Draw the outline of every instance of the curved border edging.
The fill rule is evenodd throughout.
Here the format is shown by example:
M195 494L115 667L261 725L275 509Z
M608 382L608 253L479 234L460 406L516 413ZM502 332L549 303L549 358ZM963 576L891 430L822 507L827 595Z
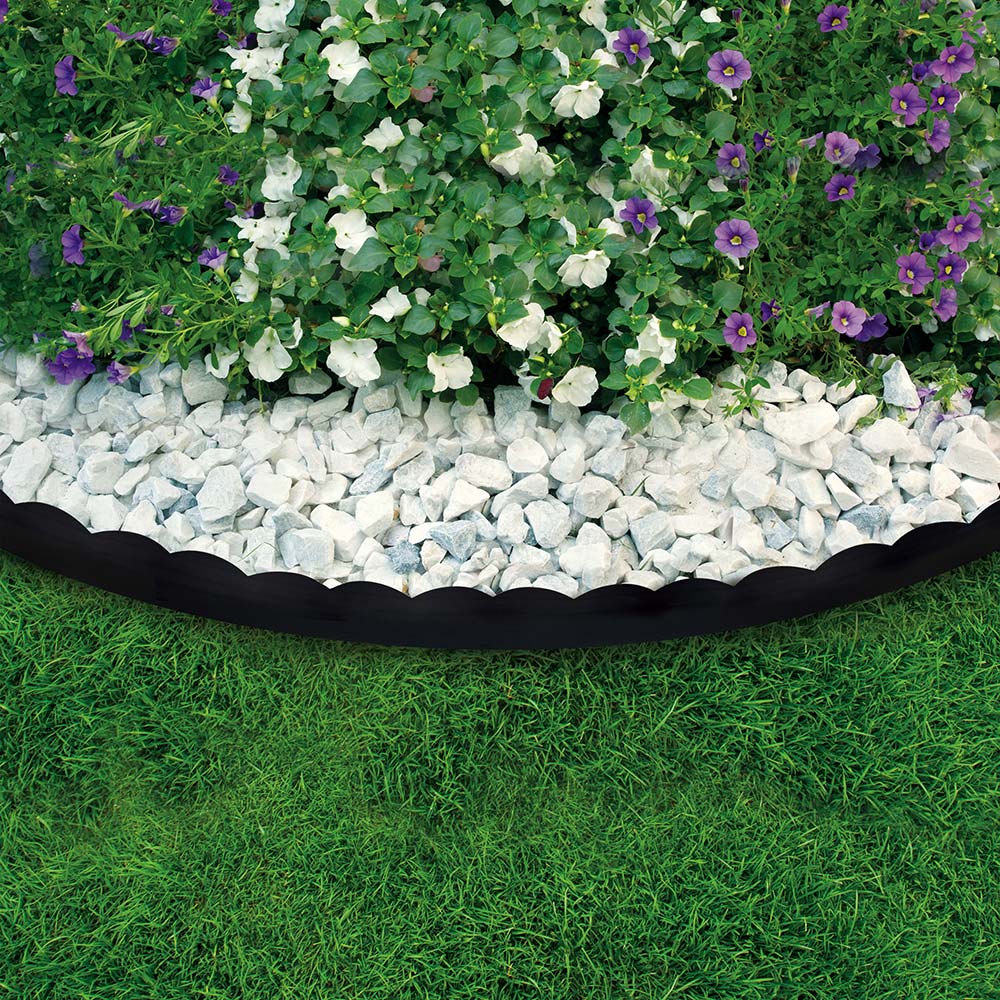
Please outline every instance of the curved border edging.
M869 543L849 548L831 557L815 570L781 566L759 568L735 584L700 579L678 580L656 591L626 583L603 587L573 598L542 588L526 587L491 596L469 588L447 587L411 597L378 583L350 582L330 588L305 575L284 571L248 575L229 561L206 552L168 551L151 538L125 531L92 532L62 509L38 502L14 503L0 490L0 547L41 567L102 589L169 609L236 624L301 635L390 646L449 649L539 649L611 646L715 633L791 619L892 592L1000 550L1000 500L983 510L972 522L940 522L913 528L893 544Z

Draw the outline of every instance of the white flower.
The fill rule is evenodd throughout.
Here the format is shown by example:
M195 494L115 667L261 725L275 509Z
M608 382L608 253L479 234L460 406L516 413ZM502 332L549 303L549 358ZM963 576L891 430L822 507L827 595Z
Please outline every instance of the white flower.
M570 65L568 56L557 47L551 50L551 51L558 61L560 66L560 74L569 77Z
M328 221L328 225L335 229L337 235L335 241L337 247L352 254L357 253L368 239L377 236L376 230L367 224L367 217L362 209L353 209L346 212L340 212L332 215Z
M571 369L553 388L551 394L556 401L584 407L592 399L598 388L598 382L595 370L588 366L578 366Z
M433 392L441 392L447 389L457 389L469 384L473 373L473 364L461 351L455 354L441 355L434 353L429 354L427 358L427 368L434 376Z
M352 39L337 43L330 43L318 53L321 58L327 59L329 63L328 74L331 79L345 85L349 84L362 69L369 69L370 65L367 59L360 54L360 48L357 42Z
M991 327L988 323L983 322L978 324L974 330L974 335L978 341L984 342L993 339L1000 339L1000 334Z
M702 11L700 14L702 20L707 23L721 23L721 18L717 10L714 6L711 6Z
M288 202L294 200L293 187L302 174L302 167L296 161L293 153L289 152L284 157L271 157L266 160L266 176L262 184L262 194L265 199L272 201Z
M621 222L612 217L606 217L599 223L598 228L603 230L607 233L622 237L626 236L625 230ZM616 207L616 214L618 210Z
M552 99L551 104L557 115L564 117L578 116L582 119L588 119L597 115L600 109L600 101L604 93L601 87L594 81L585 81L578 85L564 85Z
M638 335L636 347L625 351L625 361L627 365L640 365L647 357L655 357L663 365L670 364L675 360L677 339L672 337L665 337L662 333L659 319L655 316L650 318L646 326Z
M665 40L669 46L673 55L676 60L680 61L688 50L701 43L698 40L685 42L680 41L670 38L666 38Z
M496 331L497 336L513 347L519 350L527 350L539 337L543 326L547 321L544 311L538 303L528 301L525 305L528 311L526 316L503 324Z
M571 287L585 285L589 288L596 288L604 284L606 280L610 261L604 250L595 249L583 254L573 254L561 265L558 271L559 276L565 284Z
M216 367L211 360L211 351L206 355L204 361L205 367L207 372L217 378L221 379L225 379L228 375L232 365L240 356L240 352L236 350L237 351L217 353L220 364Z
M230 55L233 69L237 70L250 80L267 80L275 89L282 90L284 85L277 75L282 66L284 53L289 44L287 42L277 47L264 46L251 49L238 49L227 46L223 51Z
M619 64L617 58L607 49L598 49L593 52L590 58L594 59L600 65L609 66L617 68ZM646 60L647 68L651 68L652 60Z
M665 193L674 191L671 184L671 170L667 168L661 168L654 165L652 148L644 147L636 160L630 167L630 177L640 187L647 191L658 193Z
M709 189L717 193L721 193L727 191L728 189L725 178L720 176L716 176L711 178L707 183Z
M276 381L284 371L293 366L292 358L279 339L275 328L267 326L261 339L254 345L243 344L243 354L247 361L250 373L255 378L270 382Z
M378 127L374 129L365 136L362 144L373 148L382 153L388 148L396 146L404 140L404 132L388 117L384 117Z
M281 31L288 29L286 18L295 5L295 0L258 0L258 8L254 18L254 23L260 32Z
M413 293L414 297L419 305L426 306L432 294L430 290L422 286L421 288L415 289Z
M240 238L252 243L257 249L275 249L283 259L290 259L290 253L283 243L289 236L291 223L295 213L284 216L268 216L258 219L238 216L230 217L229 221L234 222L240 230Z
M606 15L604 9L604 4L605 0L587 0L580 12L580 18L586 23L591 25L601 31L604 31L607 21Z
M394 286L387 292L385 296L370 306L370 313L388 322L395 318L405 315L411 308L411 304L407 296L402 294L398 286Z
M237 99L229 111L225 113L224 120L232 133L237 134L246 133L249 129L252 119L251 106Z
M685 230L689 229L692 224L698 217L710 214L705 210L697 210L693 212L688 212L676 206L671 206L681 225Z
M517 136L519 147L499 154L489 161L489 166L510 179L519 175L529 183L544 177L549 179L555 175L555 165L549 154L539 148L536 137L530 133L526 132Z
M387 19L380 16L377 10L377 0L366 0L364 7L365 10L376 24L386 23Z
M381 373L381 367L375 355L377 347L376 341L370 338L354 339L344 338L331 342L326 366L344 381L353 386L360 387L377 378Z

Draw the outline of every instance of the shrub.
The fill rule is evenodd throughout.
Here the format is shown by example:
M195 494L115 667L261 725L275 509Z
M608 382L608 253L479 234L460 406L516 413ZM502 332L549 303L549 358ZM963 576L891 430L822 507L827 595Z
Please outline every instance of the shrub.
M14 179L5 203L1 286L12 301L9 341L26 343L33 328L50 356L67 347L54 333L84 326L88 345L134 365L145 356L203 356L237 386L326 365L349 385L400 370L412 391L441 392L465 402L517 376L536 396L604 406L623 396L622 416L635 428L648 421L648 405L668 389L703 398L711 389L705 376L737 359L750 375L767 358L798 364L831 379L856 375L871 348L899 353L919 375L974 385L986 403L1000 393L1000 286L996 265L998 205L988 188L1000 150L996 137L998 5L911 0L844 5L754 4L732 9L682 3L462 3L269 0L217 17L205 2L162 9L148 37L123 42L105 27L107 13L66 11L72 26L62 38L39 37L27 14L13 12L0 32L0 65L17 75L17 97L4 99L19 136L4 147ZM53 98L55 64L68 53L76 59L78 94ZM70 226L80 226L84 264L66 263L53 249ZM30 253L41 241L52 263L43 287L26 280ZM150 49L159 32L175 31L182 44L166 55ZM216 179L223 163L241 174L232 190ZM222 23L230 37L223 53L213 35ZM163 218L164 204L187 209L179 219ZM123 320L136 333L122 344ZM88 311L69 317L73 301Z

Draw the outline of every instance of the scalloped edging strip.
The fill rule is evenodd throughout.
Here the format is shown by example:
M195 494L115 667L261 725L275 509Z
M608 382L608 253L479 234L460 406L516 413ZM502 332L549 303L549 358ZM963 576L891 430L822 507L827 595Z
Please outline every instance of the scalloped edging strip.
M300 573L274 572L248 575L225 559L204 552L170 552L150 538L126 531L93 532L58 507L32 501L15 504L0 490L0 547L37 565L102 589L161 607L236 624L301 635L391 646L460 649L539 649L608 646L716 633L794 618L892 592L1000 550L1000 500L981 511L972 522L939 522L915 527L894 543L868 543L844 549L813 570L791 567L762 567L733 585L706 579L680 579L657 590L625 584L603 587L572 598L547 589L524 587L491 596L470 588L443 587L412 597L377 583L349 582L330 588Z

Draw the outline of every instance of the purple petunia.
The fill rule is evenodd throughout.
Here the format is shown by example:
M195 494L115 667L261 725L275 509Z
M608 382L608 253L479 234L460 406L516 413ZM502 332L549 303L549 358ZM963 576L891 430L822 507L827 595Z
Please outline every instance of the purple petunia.
M212 246L201 253L197 258L199 263L214 270L222 271L228 254L217 246Z
M800 141L800 145L806 148L810 149L814 149L819 139L823 138L824 132L820 131L811 136L804 138Z
M68 348L58 353L54 360L45 363L48 370L59 384L66 385L85 379L96 371L92 354L84 354L76 348Z
M973 48L968 42L964 42L960 45L946 47L931 65L931 72L947 83L956 83L962 76L975 69L975 57Z
M829 300L817 306L809 308L805 310L806 314L814 318L820 318L830 306L830 302Z
M157 216L158 220L170 225L177 224L184 215L186 210L182 207L168 205L161 208Z
M876 168L881 162L881 151L878 145L874 143L870 143L859 150L851 166L856 171Z
M30 246L28 251L29 271L30 275L34 278L45 278L50 276L50 261L43 241L38 241Z
M620 30L617 37L611 47L616 51L624 54L629 65L634 65L636 61L650 59L649 39L645 32L637 28L628 27Z
M163 135L157 135L152 137L153 144L159 147L164 147L167 141L167 137Z
M210 102L215 101L221 86L221 82L214 81L210 76L198 80L190 89L190 92L193 96L198 97Z
M855 194L856 176L849 174L837 173L824 187L829 202L853 200Z
M656 229L658 225L656 213L656 208L653 202L646 198L632 197L627 200L619 215L620 220L631 223L637 236L644 231Z
M865 342L875 338L879 338L885 335L888 329L888 323L887 316L882 313L878 313L867 317L863 323L860 332L853 339L858 342Z
M84 243L81 233L81 224L74 224L62 233L61 239L63 258L66 263L81 265L86 261L83 253Z
M922 97L916 85L912 83L907 83L890 89L891 107L894 114L902 116L905 125L914 125L928 109L927 101Z
M733 312L727 319L724 326L723 335L725 340L737 353L741 353L756 342L757 338L752 316L748 313Z
M937 300L934 302L933 309L938 318L943 322L953 319L957 314L958 310L957 301L957 292L955 288L945 287L939 293Z
M955 253L960 253L967 249L969 245L979 241L983 235L980 216L972 212L962 216L956 216L949 220L945 228L939 232L939 242Z
M938 231L934 230L921 233L916 229L913 231L918 234L918 245L920 250L925 253L929 251L938 244Z
M119 385L125 382L129 378L132 373L131 367L122 364L116 360L112 360L107 366L107 370L108 382L115 385Z
M751 65L744 55L737 50L725 49L712 55L708 61L708 80L726 89L733 90L741 86L751 78L752 74Z
M233 168L227 164L224 164L219 167L218 176L218 180L223 184L227 186L234 186L240 180L240 174Z
M786 161L786 169L787 175L792 184L796 183L801 163L801 158L797 156L791 156Z
M78 89L76 83L76 73L73 63L74 56L67 55L55 63L54 72L56 83L56 89L59 94L70 96L78 95Z
M109 31L122 43L129 41L137 41L148 50L158 55L168 55L174 51L179 44L179 39L168 36L154 36L152 28L130 33L125 32L114 23L108 22L104 27Z
M759 238L757 232L746 220L735 218L724 221L715 230L715 248L720 252L734 258L742 258L748 256L759 244Z
M937 262L938 266L937 279L943 282L948 281L960 283L964 274L968 268L968 262L962 257L954 253L949 253L940 257Z
M9 12L9 0L0 0L0 24L3 24Z
M922 253L916 252L906 255L900 256L896 262L899 269L898 278L904 284L909 286L913 295L920 295L934 279L933 271L928 265L926 258Z
M232 13L233 5L229 0L212 0L211 7L211 13L217 16L227 16Z
M747 150L742 144L727 142L722 145L716 159L716 167L721 175L728 178L737 178L743 176L748 172L747 155Z
M867 316L864 310L856 306L853 302L846 300L840 300L833 305L831 316L831 327L837 332L852 338L856 337L861 331Z
M772 148L775 142L774 138L770 133L768 129L761 132L755 132L753 135L753 144L755 152L759 153L766 149Z
M121 323L121 332L119 338L122 341L131 341L135 334L139 334L147 330L147 325L144 323L139 323L133 326L127 318L123 317Z
M781 308L774 299L767 301L762 301L760 307L762 323L766 323L781 313Z
M925 131L925 138L928 146L934 153L939 153L945 150L951 144L950 125L950 121L946 118L941 118L935 117L931 128Z
M945 83L933 88L930 93L930 106L932 110L943 111L948 114L954 114L962 95L960 91L949 84Z
M911 74L911 79L917 83L922 82L930 73L930 62L913 63Z
M852 165L857 154L860 150L860 143L839 131L828 133L825 142L825 149L824 154L827 160L833 165L846 167Z
M821 32L840 31L846 30L848 18L850 12L847 6L832 4L826 6L817 18Z

